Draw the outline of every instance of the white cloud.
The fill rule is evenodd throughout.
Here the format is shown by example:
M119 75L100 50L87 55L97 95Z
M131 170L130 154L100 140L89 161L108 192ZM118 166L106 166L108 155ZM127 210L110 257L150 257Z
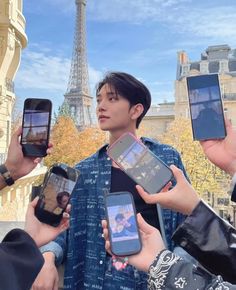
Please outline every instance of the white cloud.
M16 80L15 82L17 87L21 89L35 89L61 92L62 94L66 93L67 85L69 78L71 60L65 57L59 56L51 56L52 51L48 48L44 47L43 49L39 50L37 45L33 45L33 47L25 50L23 53L20 68L17 74ZM98 82L102 75L102 73L89 65L89 72L90 86L93 91L96 83Z

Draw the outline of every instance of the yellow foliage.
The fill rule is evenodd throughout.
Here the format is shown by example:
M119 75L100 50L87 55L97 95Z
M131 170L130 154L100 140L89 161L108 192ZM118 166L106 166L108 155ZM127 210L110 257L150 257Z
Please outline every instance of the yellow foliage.
M73 166L80 161L95 152L105 141L105 135L102 131L97 128L88 128L83 131L79 132L76 127L73 121L70 117L60 116L52 129L51 136L51 141L53 144L53 153L45 158L45 165L50 167L53 163L60 162L65 163L71 166Z
M204 154L200 145L198 141L193 141L191 125L191 121L188 119L180 118L176 118L170 125L167 131L161 139L162 142L173 146L181 155L183 162L192 184L196 191L200 194L209 192L213 192L219 194L226 193L226 188L228 184L228 179L225 173L208 161Z

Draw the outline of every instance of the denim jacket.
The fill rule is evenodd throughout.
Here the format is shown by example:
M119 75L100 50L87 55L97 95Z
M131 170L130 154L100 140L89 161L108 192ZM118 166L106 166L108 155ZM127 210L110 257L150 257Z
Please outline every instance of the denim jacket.
M79 163L76 167L81 173L80 177L72 194L71 200L72 208L71 213L70 228L66 233L62 234L55 240L42 248L42 252L50 251L54 252L56 259L56 263L60 264L65 257L65 264L64 289L85 289L89 290L94 289L103 289L108 288L103 286L105 273L107 266L107 261L102 232L101 220L105 218L104 195L110 191L111 177L111 167L112 163L106 152L106 144L93 155ZM174 164L185 172L179 153L172 147L158 142L148 138L142 138L143 143L157 156L168 165ZM167 209L163 209L162 214L165 230L166 237L169 249L172 250L174 245L171 239L172 234L178 226L183 220L185 216ZM131 287L126 286L127 280L124 276L123 281L123 288L117 288L113 285L111 289L136 289ZM117 275L122 275L123 271L119 271Z

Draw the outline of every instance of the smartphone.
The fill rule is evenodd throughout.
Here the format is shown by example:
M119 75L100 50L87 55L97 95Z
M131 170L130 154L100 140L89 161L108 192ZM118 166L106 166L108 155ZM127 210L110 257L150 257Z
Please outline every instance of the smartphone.
M111 246L111 250L113 254L119 256L123 256L135 254L139 252L142 247L141 242L136 216L136 212L133 199L132 194L128 192L115 192L107 195L105 199L106 207L106 212L108 224L109 232L109 237Z
M130 133L125 133L114 143L109 147L107 153L110 158L130 177L138 184L142 186L144 190L152 194L159 192L173 177L172 170L161 160L154 154L138 139L134 135Z
M60 222L62 218L64 212L69 202L71 194L76 184L77 180L79 176L79 171L66 165L62 163L55 163L49 170L46 174L42 185L40 190L39 199L35 209L35 214L38 219L42 222L53 226L57 226Z
M204 75L187 77L187 83L188 95L190 111L192 127L193 137L194 140L222 139L226 137L226 130L224 117L224 113L219 82L218 74L211 74L207 75Z
M46 151L47 151L49 139L50 127L52 104L50 100L46 99L37 99L29 98L25 100L24 105L23 113L22 130L21 141L22 149L24 156L43 157L47 155Z

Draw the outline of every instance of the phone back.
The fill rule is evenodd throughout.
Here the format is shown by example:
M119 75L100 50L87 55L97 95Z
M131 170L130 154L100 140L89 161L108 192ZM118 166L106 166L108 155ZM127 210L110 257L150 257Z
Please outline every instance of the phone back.
M139 140L131 133L125 133L114 143L109 148L107 152L111 158L118 166L138 184L142 186L147 192L152 193L157 193L172 179L173 175L171 169L161 160L154 154Z

